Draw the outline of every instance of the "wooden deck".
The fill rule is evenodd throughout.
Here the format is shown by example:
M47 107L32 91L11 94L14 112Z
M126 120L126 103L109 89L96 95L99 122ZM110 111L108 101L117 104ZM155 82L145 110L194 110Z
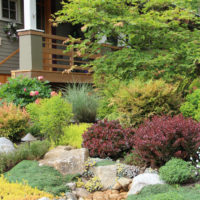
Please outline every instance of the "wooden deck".
M11 73L13 78L18 76L22 76L32 78L40 76L43 76L44 78L44 80L48 80L49 82L56 83L93 83L93 81L92 74L88 73L71 73L66 73L51 71L22 71L18 70L16 71L12 71Z

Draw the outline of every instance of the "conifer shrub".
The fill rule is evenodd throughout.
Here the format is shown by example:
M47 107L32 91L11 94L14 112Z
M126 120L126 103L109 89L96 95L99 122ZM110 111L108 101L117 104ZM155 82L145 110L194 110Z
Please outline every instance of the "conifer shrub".
M28 126L29 118L29 116L25 109L20 109L22 108L18 107L11 103L9 104L5 103L4 102L2 106L0 106L0 137L6 137L13 141L18 141L23 137Z
M191 117L196 120L199 121L200 121L200 89L196 89L195 91L190 94L189 93L186 97L186 102L181 105L180 110L185 117Z
M123 152L127 152L131 149L133 144L133 140L134 130L130 128L123 128L118 121L114 121L102 120L103 121L99 121L95 124L94 124L90 127L88 129L83 135L83 147L87 148L89 150L90 156L94 157L107 158L105 157L117 158L121 156Z
M181 184L186 183L190 181L194 181L195 177L196 168L190 163L183 160L182 159L172 158L172 159L159 169L160 175L161 177L166 183L171 184Z
M177 115L173 117L163 115L165 116L154 116L151 120L147 120L142 124L138 128L135 133L134 140L134 148L137 153L141 158L141 159L145 161L147 165L151 165L151 167L161 166L174 157L180 158L186 161L189 161L191 157L194 160L198 159L198 155L197 152L200 145L200 123L197 122L190 118L186 119L181 115Z
M116 94L113 99L113 103L117 105L117 108L121 115L121 122L129 126L132 125L137 125L141 123L146 119L155 115L169 114L173 115L179 113L179 106L182 100L181 97L181 93L178 92L178 86L170 84L165 83L165 81L161 80L152 81L146 82L146 83L140 80L136 80L132 82L127 86L122 86Z

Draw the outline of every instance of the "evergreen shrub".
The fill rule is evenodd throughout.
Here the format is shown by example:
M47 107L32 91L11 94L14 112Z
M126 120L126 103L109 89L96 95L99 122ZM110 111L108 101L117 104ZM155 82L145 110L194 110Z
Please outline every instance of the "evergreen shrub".
M192 164L181 159L173 158L172 159L159 169L159 172L161 177L166 183L171 184L181 184L186 183L189 181L194 181L196 169L195 168Z
M11 103L10 104L4 103L2 104L4 105L0 106L0 137L6 137L13 141L20 141L20 139L24 136L25 132L26 128L27 130L29 120L29 116L25 109L22 109Z
M129 126L137 125L141 123L145 120L155 115L171 114L172 115L179 113L179 106L182 100L181 95L178 91L178 86L173 85L165 83L165 81L161 80L152 81L146 82L146 83L140 80L136 80L127 86L122 86L113 98L113 101L116 105L118 110L121 115L121 122Z

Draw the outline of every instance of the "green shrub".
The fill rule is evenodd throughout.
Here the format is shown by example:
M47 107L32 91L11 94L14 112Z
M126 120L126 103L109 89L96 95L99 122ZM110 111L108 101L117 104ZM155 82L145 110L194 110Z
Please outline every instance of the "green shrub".
M47 139L52 140L56 143L57 143L60 136L63 135L63 128L68 125L73 115L72 114L72 109L70 104L61 97L61 95L56 95L58 96L54 96L49 99L42 99L38 104L34 103L30 104L26 107L30 115L30 117L35 126L38 127L38 128L43 136L49 138Z
M190 163L185 161L181 159L174 158L169 161L163 166L159 170L161 178L167 183L172 184L179 184L186 183L189 181L194 180L195 176L195 171L196 173L195 167L190 164Z
M22 183L27 182L31 187L51 193L55 195L58 195L70 189L66 187L66 185L67 181L71 181L77 176L73 175L75 176L70 175L65 177L61 175L58 171L51 167L45 166L39 166L37 161L22 161L12 169L8 172L5 174L5 178L10 182L17 182Z
M24 77L19 77L15 78L9 78L7 83L0 86L0 98L1 98L7 102L12 102L17 105L19 105L23 107L30 103L34 102L36 99L41 98L49 98L51 92L50 85L48 85L48 81L39 80L43 78L43 77L34 78L32 79Z
M24 160L35 160L39 159L48 151L50 146L49 142L45 141L37 141L31 143L30 146L27 144L23 144L18 147L14 152L6 154L1 154L0 157L0 173L2 173L9 170L10 169L18 163Z
M178 86L171 85L166 83L162 80L150 81L146 83L139 80L135 80L135 81L131 83L127 86L122 86L116 94L114 98L113 97L113 101L117 106L118 110L121 114L121 123L129 125L137 125L141 123L146 119L154 115L169 114L173 115L179 112L179 106L182 100L181 95L178 91Z
M65 97L72 105L74 116L75 121L86 123L92 123L96 121L97 112L98 104L98 99L97 95L94 91L91 86L87 85L83 84L85 85L78 85L80 86L73 85L72 87L68 87L66 90L64 94Z
M180 110L185 117L191 117L196 120L199 121L200 121L200 89L196 89L193 93L187 95L186 98L186 102L181 105Z
M9 104L4 103L1 107L0 105L0 137L7 137L13 141L20 141L20 139L24 136L25 132L26 128L27 130L29 120L29 116L25 109L20 109L22 108L18 107L11 103Z
M58 145L68 145L72 146L76 148L81 148L82 146L82 136L85 131L90 127L90 124L83 123L81 124L72 124L68 126L64 127L63 132L64 130L64 134L59 138Z

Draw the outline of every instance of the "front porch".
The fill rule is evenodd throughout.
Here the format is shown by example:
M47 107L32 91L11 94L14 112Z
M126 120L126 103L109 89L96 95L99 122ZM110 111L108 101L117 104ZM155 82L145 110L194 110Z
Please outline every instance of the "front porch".
M67 46L64 42L70 32L69 30L67 34L67 29L70 26L67 23L65 27L61 32L61 29L52 27L49 21L51 14L55 12L55 3L59 5L61 1L44 0L24 0L24 29L18 31L19 39L19 69L11 72L12 77L23 75L24 76L31 77L43 76L45 80L55 83L72 83L76 82L87 83L92 83L92 73L88 69L80 67L85 64L90 60L95 59L95 56L87 60L80 56L78 57L74 57L74 51L66 53L64 51Z

